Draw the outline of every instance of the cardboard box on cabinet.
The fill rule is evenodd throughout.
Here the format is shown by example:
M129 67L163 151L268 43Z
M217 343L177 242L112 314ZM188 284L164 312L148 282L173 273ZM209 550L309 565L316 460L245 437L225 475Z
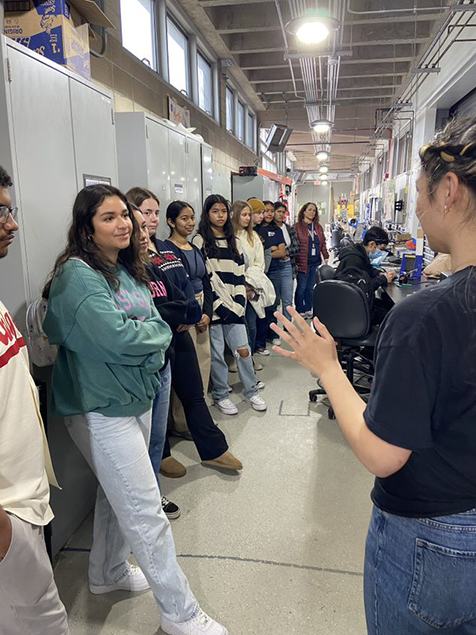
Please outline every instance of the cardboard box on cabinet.
M74 0L70 3L65 0L5 0L4 34L49 59L78 73L87 79L91 78L89 38L89 22L100 26L113 27L111 23L93 0Z

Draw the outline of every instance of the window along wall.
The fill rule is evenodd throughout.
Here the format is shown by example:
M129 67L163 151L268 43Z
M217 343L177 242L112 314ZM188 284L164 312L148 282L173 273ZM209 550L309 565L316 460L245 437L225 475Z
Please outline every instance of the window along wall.
M242 142L255 152L257 152L257 143L255 125L256 127L256 116L249 108L246 103L239 98L237 90L230 85L226 85L226 129L233 134Z
M154 0L120 0L122 42L124 47L143 62L149 66L154 70L157 70L157 50L155 34L155 21L154 17L155 9L155 4Z
M168 63L168 70L169 82L179 91L190 97L190 80L189 57L189 45L187 36L168 16L167 21L167 41Z
M211 53L207 54L207 43L201 40L192 23L163 0L120 0L122 44L128 50L145 64L158 73L175 88L211 117L220 123L219 76L218 62ZM257 151L256 116L234 86L226 85L226 114L225 129L255 152Z

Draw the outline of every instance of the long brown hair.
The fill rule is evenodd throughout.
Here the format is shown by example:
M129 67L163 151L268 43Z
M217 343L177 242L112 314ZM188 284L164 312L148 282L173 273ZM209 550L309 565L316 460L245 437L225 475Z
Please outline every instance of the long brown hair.
M78 194L73 205L72 220L68 233L66 248L59 255L42 293L44 298L48 299L53 278L61 273L62 266L70 259L74 257L82 260L92 268L102 274L114 290L119 289L119 280L112 270L110 263L92 239L94 232L94 227L92 221L98 209L106 198L117 196L126 205L133 229L129 246L119 252L118 262L122 264L131 276L140 284L147 284L148 280L143 262L140 256L140 248L137 223L130 206L124 194L118 189L112 186L99 184L84 187Z
M300 223L304 222L304 212L305 212L309 205L313 205L316 209L316 215L313 221L313 223L318 224L319 222L319 212L318 208L316 204L312 202L306 202L300 209L298 215L298 223Z
M231 208L231 219L234 232L235 236L243 229L240 224L240 220L242 211L247 207L250 211L250 221L248 227L243 231L246 231L247 237L248 242L252 245L254 245L254 235L255 233L253 227L252 214L252 210L249 203L241 200L236 200L233 204Z

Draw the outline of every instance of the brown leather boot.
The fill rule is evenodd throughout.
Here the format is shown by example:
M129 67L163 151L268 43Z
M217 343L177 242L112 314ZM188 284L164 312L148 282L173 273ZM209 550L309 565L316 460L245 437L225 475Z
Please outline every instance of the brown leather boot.
M184 465L183 465L177 460L172 456L170 456L162 460L159 472L162 475L171 478L180 478L186 475L187 471Z
M228 450L223 454L215 459L211 460L202 461L203 464L207 466L219 468L227 470L236 471L242 470L243 466L241 462Z

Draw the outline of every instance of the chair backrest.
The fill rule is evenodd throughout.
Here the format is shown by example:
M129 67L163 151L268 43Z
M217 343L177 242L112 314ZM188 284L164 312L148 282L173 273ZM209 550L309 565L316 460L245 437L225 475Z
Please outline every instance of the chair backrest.
M336 271L332 266L325 264L319 266L316 270L316 274L315 279L316 284L319 284L324 281L332 279L335 277Z
M331 231L331 248L338 248L340 244L341 239L342 239L344 234L343 230L339 227Z
M365 294L360 288L353 284L338 280L326 280L314 287L313 302L313 314L326 326L333 337L337 339L356 339L364 337L370 330L370 310Z

